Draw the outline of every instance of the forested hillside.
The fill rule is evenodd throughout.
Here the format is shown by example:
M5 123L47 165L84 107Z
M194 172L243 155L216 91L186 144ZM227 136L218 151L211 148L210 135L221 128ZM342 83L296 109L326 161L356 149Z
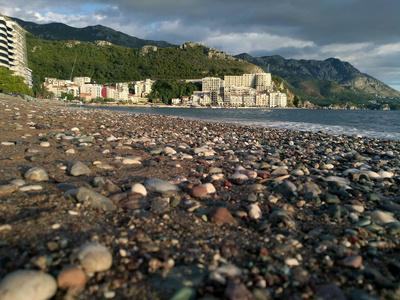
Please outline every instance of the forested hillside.
M28 34L27 41L29 66L33 71L35 78L35 83L43 81L45 77L53 77L63 79L70 79L74 61L76 61L72 76L88 76L98 83L111 83L141 80L146 78L159 79L187 79L200 78L208 76L216 76L231 75L262 71L261 69L250 63L216 52L210 52L210 49L198 44L188 43L181 47L159 48L152 46L147 46L140 49L129 48L102 43L81 42L77 41L52 41L40 39Z

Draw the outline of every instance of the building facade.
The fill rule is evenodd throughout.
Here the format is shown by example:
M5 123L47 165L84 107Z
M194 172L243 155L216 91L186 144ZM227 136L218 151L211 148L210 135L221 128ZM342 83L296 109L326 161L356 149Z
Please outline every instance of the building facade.
M23 28L13 21L7 17L0 15L0 66L3 66L12 71L14 71L14 75L23 77L26 84L32 89L32 71L28 67L27 53L25 32Z

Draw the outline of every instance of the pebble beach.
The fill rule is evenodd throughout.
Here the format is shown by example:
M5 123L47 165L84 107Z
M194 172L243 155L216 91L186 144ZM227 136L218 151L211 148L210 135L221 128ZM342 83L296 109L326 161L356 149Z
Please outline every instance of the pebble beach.
M0 94L0 299L189 299L355 299L400 299L400 141L384 140L356 136L334 135L194 120L168 116L126 113L31 102Z

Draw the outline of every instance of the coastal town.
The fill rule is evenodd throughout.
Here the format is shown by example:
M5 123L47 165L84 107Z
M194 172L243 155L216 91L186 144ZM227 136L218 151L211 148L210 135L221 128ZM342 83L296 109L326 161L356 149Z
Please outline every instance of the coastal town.
M213 77L209 77L193 80L187 80L185 81L201 85L201 91L194 91L192 95L179 98L170 99L170 104L195 107L204 107L208 106L217 107L287 107L287 97L285 93L274 91L270 73L258 73L256 74L244 74L241 76L225 76L224 79ZM128 82L105 86L91 81L91 77L74 77L73 80L67 80L52 78L45 78L44 86L54 97L61 98L71 95L74 99L78 99L84 103L88 103L101 99L108 99L115 103L134 104L149 104L147 96L151 93L154 80L148 79L141 81ZM133 94L130 93L129 85L133 87L131 90Z

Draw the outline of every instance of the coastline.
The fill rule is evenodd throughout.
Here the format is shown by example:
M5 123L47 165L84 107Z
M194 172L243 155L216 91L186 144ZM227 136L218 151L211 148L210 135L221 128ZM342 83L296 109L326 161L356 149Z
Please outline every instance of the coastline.
M357 299L362 294L374 299L398 297L400 214L400 142L335 135L193 120L170 116L135 114L34 103L0 97L1 136L0 149L2 164L0 186L0 254L1 260L0 279L18 269L42 270L56 279L66 265L83 266L76 255L80 247L88 242L96 242L106 247L112 256L112 265L92 276L86 274L88 282L79 289L57 287L56 300L64 297L99 298L110 296L119 299L131 297L165 299L178 292L189 292L197 298L230 298L234 292L250 299L284 298L290 299L327 297L333 293L339 298ZM42 181L37 181L27 176L27 171L35 167L43 168L49 176ZM71 166L77 161L83 162L85 173L72 175ZM138 183L143 184L147 195L131 190ZM84 187L91 193L82 200L77 191ZM108 205L97 206L99 199Z

